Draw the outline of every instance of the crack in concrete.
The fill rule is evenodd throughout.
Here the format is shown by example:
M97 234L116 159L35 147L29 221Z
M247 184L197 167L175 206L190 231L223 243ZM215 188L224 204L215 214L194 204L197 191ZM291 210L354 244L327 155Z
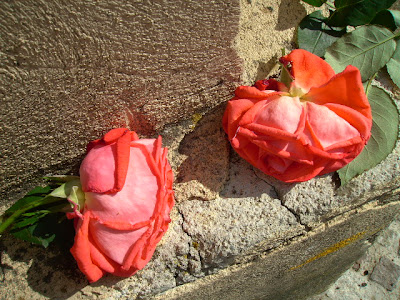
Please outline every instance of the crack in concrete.
M366 198L366 200L354 206L347 206L342 210L336 214L330 215L329 217L325 217L321 220L323 224L327 224L332 220L338 217L340 217L352 212L356 212L357 210L361 209L366 205L371 203L375 201L377 202L376 205L377 207L387 205L385 204L396 202L396 200L386 201L388 198L392 198L392 196L394 200L400 193L390 194L394 191L400 191L400 189L398 188L394 188L386 192L380 196L374 196L370 198Z
M203 257L201 256L200 252L194 244L195 243L194 238L189 231L184 228L185 218L184 214L177 205L177 210L182 219L182 223L181 227L183 232L189 237L188 245L189 249L186 255L187 263L186 268L182 268L178 266L173 273L174 275L176 286L184 284L191 281L184 280L182 272L187 272L191 276L198 278L204 277L207 274L204 265ZM189 262L191 260L200 261L201 269L199 274L193 273L190 271ZM195 255L191 254L192 251L198 252ZM195 257L198 256L198 260L197 257Z
M277 188L267 181L259 176L253 167L252 169L256 177L267 184L272 187L273 190L276 195L276 199L278 199L283 207L287 209L296 219L296 220L299 224L303 226L305 231L308 232L312 230L312 227L311 227L306 223L302 221L300 214L299 214L293 209L286 205L284 200L280 192Z

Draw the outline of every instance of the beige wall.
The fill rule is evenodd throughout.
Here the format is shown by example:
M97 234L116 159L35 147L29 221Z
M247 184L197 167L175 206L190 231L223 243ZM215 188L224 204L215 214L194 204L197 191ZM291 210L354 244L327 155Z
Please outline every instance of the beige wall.
M166 124L190 117L197 112L202 112L228 99L242 71L240 61L232 46L238 31L239 19L239 1L184 1L53 1L0 1L0 134L1 138L0 149L1 157L0 178L1 201L13 200L18 191L34 184L44 174L76 171L87 142L114 127L127 126L143 135L149 135Z

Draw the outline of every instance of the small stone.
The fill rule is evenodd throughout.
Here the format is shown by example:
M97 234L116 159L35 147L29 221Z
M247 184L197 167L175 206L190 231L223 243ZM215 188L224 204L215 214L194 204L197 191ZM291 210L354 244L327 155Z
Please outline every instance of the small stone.
M371 275L370 279L376 282L384 287L389 291L392 291L400 276L400 266L394 263L389 259L385 257L381 257L381 258L371 274Z
M357 263L352 264L354 265L352 266L353 270L358 271L360 268L360 264L356 262Z

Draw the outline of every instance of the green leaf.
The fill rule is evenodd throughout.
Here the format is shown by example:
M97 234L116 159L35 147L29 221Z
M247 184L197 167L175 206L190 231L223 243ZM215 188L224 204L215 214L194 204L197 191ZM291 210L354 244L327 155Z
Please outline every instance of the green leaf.
M44 238L39 238L33 235L32 233L36 227L35 225L30 226L32 227L23 228L25 229L19 231L13 232L11 232L12 235L22 240L43 246L43 247L47 248L49 244L53 239L54 241L55 236L48 237L43 239Z
M38 186L36 187L27 193L26 196L35 195L44 195L48 194L51 190L51 185L50 187L49 185L44 187Z
M318 7L322 6L327 0L303 0L303 2L305 2L313 6Z
M381 25L393 31L395 31L400 25L400 11L394 10L384 10L380 12L375 16L375 18L369 23L372 24Z
M394 54L387 64L387 70L393 82L400 88L400 40L398 40L397 43L396 49Z
M36 244L40 245L46 248L52 242L56 239L62 242L71 241L73 237L73 233L71 236L71 231L73 231L73 225L71 221L65 219L65 213L54 214L46 215L35 222L24 227L13 228L9 233L20 239Z
M371 137L362 152L354 160L344 167L339 170L338 171L342 186L343 185L347 184L351 179L367 170L373 168L389 155L393 150L399 135L399 113L395 104L387 92L380 88L375 86L370 86L367 95L372 109L373 123L371 133Z
M12 230L13 230L25 227L29 225L32 225L38 222L40 218L43 218L46 214L42 212L37 212L39 213L34 214L30 217L27 217L21 218L12 225Z
M395 35L390 31L388 29L375 26L362 26L338 39L338 40L327 49L325 56L326 61L332 66L336 73L343 71L347 65L352 65L360 70L362 81L365 81L385 65L391 58L396 48Z
M52 189L52 187L48 185L44 187L38 186L34 188L25 195L24 197L20 199L9 208L5 213L7 215L16 211L29 204L40 200L44 198Z
M26 196L20 199L9 208L5 213L7 215L14 212L31 203L39 201L43 199L45 197L41 196Z
M358 26L370 23L373 20L377 13L385 9L387 9L397 0L336 0L335 3L336 10L332 14L330 17L330 24L333 26L338 26L340 27L349 25L352 26Z
M300 23L298 29L297 41L300 48L308 51L317 55L321 57L324 56L327 47L328 47L344 34L346 33L346 28L332 27L326 25L327 19L323 15L321 11L315 11L304 18Z
M72 180L67 182L62 184L62 185L52 191L49 195L52 196L62 198L68 198L72 192L72 191L75 186L79 188L78 189L79 196L84 198L84 192L82 191L81 184L79 179L74 179Z
M289 71L285 65L281 64L281 68L280 81L285 84L289 89L292 81L293 81L293 77L291 76Z

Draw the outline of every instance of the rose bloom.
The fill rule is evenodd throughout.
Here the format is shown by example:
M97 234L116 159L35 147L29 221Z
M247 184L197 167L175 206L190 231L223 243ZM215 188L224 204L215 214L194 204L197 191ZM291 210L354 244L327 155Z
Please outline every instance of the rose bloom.
M94 282L101 278L106 272L119 276L128 277L144 267L152 257L156 246L166 231L170 221L169 214L174 202L172 187L173 177L172 171L167 159L167 149L161 147L161 136L157 139L138 139L136 133L123 128L110 130L103 138L89 143L87 155L81 164L80 171L82 188L85 193L85 203L82 210L75 213L76 221L76 236L71 252L76 260L80 269L87 277L90 282Z
M281 58L281 62L289 70L291 80L290 87L273 79L258 81L254 87L241 86L236 89L234 98L228 102L223 119L223 126L233 147L238 154L254 166L265 173L285 182L296 182L305 181L317 176L338 170L354 159L362 150L370 137L372 122L371 109L363 88L359 71L355 66L349 66L342 72L336 75L330 65L317 56L306 51L298 49Z

